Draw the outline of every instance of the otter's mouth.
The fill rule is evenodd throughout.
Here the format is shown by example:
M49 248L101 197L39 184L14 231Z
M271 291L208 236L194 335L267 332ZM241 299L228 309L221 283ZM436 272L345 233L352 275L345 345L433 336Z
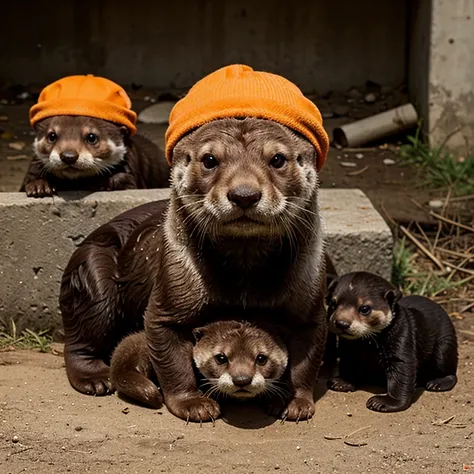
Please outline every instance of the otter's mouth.
M255 397L256 394L246 389L237 389L232 393L232 397L239 398L251 398Z

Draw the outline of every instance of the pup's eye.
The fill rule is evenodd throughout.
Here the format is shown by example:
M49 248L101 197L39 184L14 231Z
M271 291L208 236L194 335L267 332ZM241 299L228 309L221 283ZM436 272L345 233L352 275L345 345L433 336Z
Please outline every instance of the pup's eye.
M218 364L221 365L222 365L228 362L228 360L225 354L221 353L215 355L215 359Z
M49 143L55 143L57 140L57 134L53 131L52 131L47 134L47 139Z
M219 163L215 156L211 154L205 154L202 158L202 162L203 166L207 169L212 169L218 166Z
M372 310L373 309L369 306L367 305L363 305L359 307L359 313L364 316L367 316L371 314Z
M256 358L256 363L259 365L263 365L268 361L268 357L266 355L262 354L258 354Z
M98 141L98 137L97 135L93 133L90 133L86 135L85 140L87 143L93 145L97 143Z
M274 155L269 164L274 168L278 169L283 167L286 164L287 160L285 156L281 154L278 154Z

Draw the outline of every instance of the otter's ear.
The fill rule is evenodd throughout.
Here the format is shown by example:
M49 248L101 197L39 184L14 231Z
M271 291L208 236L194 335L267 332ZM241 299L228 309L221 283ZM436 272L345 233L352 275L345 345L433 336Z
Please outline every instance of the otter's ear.
M385 293L384 298L387 302L391 309L393 309L394 305L401 299L402 295L402 293L397 289L393 289L389 290Z
M206 330L205 328L197 328L193 329L192 333L196 342L200 341L205 334Z
M334 276L328 283L325 301L328 306L333 296L334 291L337 286L339 282L338 278Z
M121 126L119 130L123 138L126 139L130 137L130 132L128 128L124 126Z

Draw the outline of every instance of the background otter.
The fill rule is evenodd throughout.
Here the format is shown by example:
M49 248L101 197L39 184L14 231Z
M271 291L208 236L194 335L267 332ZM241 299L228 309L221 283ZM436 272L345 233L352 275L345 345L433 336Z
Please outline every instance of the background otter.
M289 354L288 382L290 397L272 408L274 413L289 420L308 419L314 414L313 391L324 351L327 329L323 299L325 291L325 265L318 199L317 153L311 143L283 125L264 119L247 118L215 120L184 136L173 149L172 197L164 217L159 203L148 204L127 212L93 232L74 253L64 273L60 300L66 339L65 354L67 371L71 384L79 391L99 395L107 393L110 389L108 361L112 350L124 335L145 323L153 366L160 382L166 405L177 416L194 421L205 421L219 416L219 404L201 395L197 387L192 365L191 334L193 328L216 319L228 307L271 310L271 320L292 330L287 346Z
M458 358L456 333L450 318L440 305L422 296L403 296L395 287L379 276L365 272L354 272L342 276L331 283L327 297L330 330L339 335L339 347L340 359L339 376L328 381L329 388L336 391L354 391L360 384L387 384L387 395L371 397L367 402L367 408L381 412L393 412L407 409L411 404L416 385L422 386L431 391L450 391L457 382L456 374Z
M44 119L35 124L36 137L34 143L34 156L26 174L20 190L31 197L42 197L51 196L57 191L77 190L98 191L107 191L129 189L160 188L169 186L169 166L161 149L146 137L138 135L130 136L129 130L124 126L117 125L101 119L89 117L61 115Z
M263 329L247 322L231 321L218 321L193 330L195 341L192 354L198 378L205 378L198 384L206 395L212 397L223 395L233 398L252 398L266 394L270 396L285 392L277 384L286 369L288 358L286 347L275 332ZM111 361L111 385L119 393L152 408L160 408L164 401L158 388L159 383L154 373L147 345L146 335L143 331L126 337L114 351Z

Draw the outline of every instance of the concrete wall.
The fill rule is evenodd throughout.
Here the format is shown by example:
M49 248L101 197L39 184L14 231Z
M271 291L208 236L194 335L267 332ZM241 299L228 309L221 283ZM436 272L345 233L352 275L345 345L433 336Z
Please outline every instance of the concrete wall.
M410 58L409 79L410 92L414 101L425 120L424 127L432 146L445 145L458 153L466 155L474 151L474 0L416 0L413 4L413 23Z
M13 317L19 330L28 327L34 329L58 328L61 324L58 302L59 287L63 271L73 251L91 231L121 212L149 201L168 198L169 190L148 190L144 191L122 191L92 194L85 197L77 193L66 193L60 197L39 199L27 198L23 193L0 193L0 253L2 257L0 271L0 320L7 322ZM392 258L392 235L384 220L375 210L366 196L360 190L340 190L322 189L321 194L321 209L326 221L328 250L338 272L342 273L355 270L370 270L390 279Z
M40 83L52 81L64 75L75 73L90 73L104 75L125 85L133 82L151 86L187 88L207 73L228 63L243 62L262 69L282 74L295 82L306 91L323 93L331 89L343 90L371 79L384 85L396 86L404 82L406 74L405 54L406 42L406 0L331 0L183 0L176 2L158 2L151 0L131 2L123 0L40 2L29 0L19 2L7 1L2 4L1 15L3 20L0 30L1 58L0 78L22 83Z

